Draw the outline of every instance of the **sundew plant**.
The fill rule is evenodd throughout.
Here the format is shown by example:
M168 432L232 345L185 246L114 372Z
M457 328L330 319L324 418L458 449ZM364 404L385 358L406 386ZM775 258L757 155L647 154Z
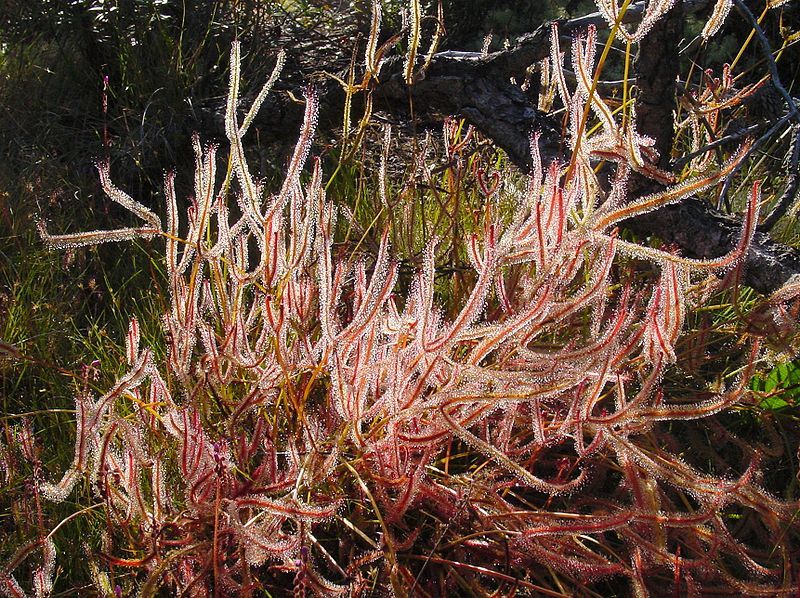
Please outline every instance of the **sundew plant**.
M163 241L170 300L162 325L169 351L163 360L141 342L139 321L131 320L126 341L127 371L100 397L87 390L76 394L75 459L61 478L35 480L42 501L62 501L87 486L104 517L101 545L86 545L97 591L105 594L246 595L439 595L462 591L482 595L597 595L610 588L638 595L787 595L797 591L797 502L778 498L763 485L763 466L777 451L768 425L759 444L738 437L725 416L758 402L749 385L765 350L757 334L742 337L734 376L695 376L689 389L670 383L706 350L697 334L683 334L695 310L716 293L730 292L759 219L759 183L752 185L737 245L727 256L700 261L619 235L619 222L715 186L737 165L737 154L714 173L678 182L656 168L652 141L618 118L593 89L595 31L591 29L573 41L574 90L560 74L563 58L554 29L552 63L568 118L569 162L543 164L532 135L533 169L522 185L509 169L478 173L484 205L465 247L474 280L451 315L439 303L436 236L426 239L422 263L402 285L387 229L370 259L333 250L340 210L326 196L319 159L310 157L319 101L312 87L306 91L304 123L281 187L270 191L250 170L242 142L281 65L240 121L239 44L233 44L226 120L229 170L218 173L217 147L194 137L195 185L186 214L179 214L174 174L165 179L166 221L113 184L108 163L97 165L105 194L143 220L139 227L55 236L41 226L43 240L56 249L145 237ZM0 569L0 590L4 595L49 594L59 553L53 535L41 538ZM633 173L669 183L664 190L631 202L625 185ZM767 317L779 319L800 288L784 287L767 305ZM451 162L462 160L454 126L446 126L443 142ZM604 187L592 167L599 158L610 164L612 184ZM34 561L32 582L18 576L19 565ZM587 114L599 125L589 134Z

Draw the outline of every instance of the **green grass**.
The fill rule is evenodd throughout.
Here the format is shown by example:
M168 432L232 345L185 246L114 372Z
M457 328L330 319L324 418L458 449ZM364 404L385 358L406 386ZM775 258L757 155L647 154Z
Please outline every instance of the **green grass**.
M18 434L23 422L29 422L35 433L45 479L57 477L69 464L74 448L75 429L74 396L83 387L82 368L96 363L97 380L89 379L91 392L102 393L124 369L124 340L129 318L135 315L142 323L142 334L148 345L163 353L164 343L159 318L164 309L163 276L145 247L129 245L78 251L70 255L48 251L32 230L23 236L5 237L4 266L0 271L0 338L20 353L21 360L0 355L0 400L2 404L0 431L5 446L10 435ZM44 530L39 530L30 486L25 483L34 470L18 453L11 462L11 484L0 487L0 561L6 562L20 546L57 526L61 521L95 503L86 486L64 504L45 507ZM83 543L102 532L104 519L89 515L70 518L54 537L59 554L72 556L60 559L57 586L66 589L90 583L85 560L81 558Z

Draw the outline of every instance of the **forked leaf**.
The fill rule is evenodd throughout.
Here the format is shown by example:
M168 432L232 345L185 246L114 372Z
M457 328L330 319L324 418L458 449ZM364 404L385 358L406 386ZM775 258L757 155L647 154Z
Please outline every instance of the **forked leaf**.
M734 170L747 155L751 143L745 143L739 149L736 154L729 159L720 170L710 175L697 177L684 181L665 190L645 197L604 215L598 215L592 224L592 228L597 231L602 231L622 220L653 211L659 207L675 203L689 196L703 191L718 183Z

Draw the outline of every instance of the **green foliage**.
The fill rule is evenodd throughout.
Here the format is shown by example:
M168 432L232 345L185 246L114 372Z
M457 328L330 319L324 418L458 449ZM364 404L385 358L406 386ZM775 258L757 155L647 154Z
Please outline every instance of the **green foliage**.
M763 376L754 379L752 386L753 389L765 395L759 404L760 408L769 411L776 411L800 405L800 361L782 363L777 365Z

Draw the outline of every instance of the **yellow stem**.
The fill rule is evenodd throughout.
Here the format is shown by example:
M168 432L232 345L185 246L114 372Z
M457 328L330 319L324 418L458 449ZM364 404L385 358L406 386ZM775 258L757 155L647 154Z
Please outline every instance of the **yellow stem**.
M571 177L575 168L583 134L585 128L587 123L593 97L596 91L600 76L603 70L604 64L613 45L613 41L632 0L625 0L609 35L598 63L584 108L577 134L576 145L564 180L568 181Z
M735 58L730 64L730 68L731 72L732 72L739 61L742 57L748 46L755 35L755 30L751 30L751 31L746 40L740 49ZM766 15L768 10L768 6L766 5L758 19L759 26Z

